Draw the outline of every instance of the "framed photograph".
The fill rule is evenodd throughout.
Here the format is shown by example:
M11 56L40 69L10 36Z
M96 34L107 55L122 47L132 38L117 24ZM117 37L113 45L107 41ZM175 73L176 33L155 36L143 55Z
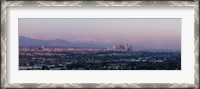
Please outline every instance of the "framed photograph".
M192 88L199 89L199 1L2 1L1 4L1 86L3 88Z

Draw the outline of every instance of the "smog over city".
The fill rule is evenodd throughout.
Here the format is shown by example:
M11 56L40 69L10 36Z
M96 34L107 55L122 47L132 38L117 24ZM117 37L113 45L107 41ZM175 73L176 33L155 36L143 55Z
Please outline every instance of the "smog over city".
M111 18L113 19L105 18L68 18L62 19L52 18L46 19L48 18L20 18L18 27L19 31L19 70L181 70L181 19L172 18L174 19L166 18L165 19L159 18L117 18Z

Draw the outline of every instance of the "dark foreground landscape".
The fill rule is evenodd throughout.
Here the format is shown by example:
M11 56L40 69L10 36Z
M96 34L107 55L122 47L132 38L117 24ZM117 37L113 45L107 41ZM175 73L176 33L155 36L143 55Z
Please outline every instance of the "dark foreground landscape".
M153 50L139 51L119 50L91 48L47 48L45 49L41 47L42 48L20 48L19 57L19 70L180 70L181 68L181 52L161 50L163 51Z

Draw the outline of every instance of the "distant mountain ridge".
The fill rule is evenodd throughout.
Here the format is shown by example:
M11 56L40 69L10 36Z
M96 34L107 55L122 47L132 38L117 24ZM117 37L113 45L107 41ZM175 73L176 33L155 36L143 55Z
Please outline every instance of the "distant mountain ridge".
M96 47L100 48L111 47L111 45L107 44L101 44L94 42L70 42L60 39L47 40L43 40L35 39L23 36L19 36L19 46L28 46L26 47L33 46L45 46L60 47Z

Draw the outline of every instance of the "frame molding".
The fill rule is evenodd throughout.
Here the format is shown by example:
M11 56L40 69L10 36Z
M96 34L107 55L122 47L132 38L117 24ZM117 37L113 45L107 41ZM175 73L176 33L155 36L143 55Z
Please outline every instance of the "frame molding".
M2 88L62 88L111 88L192 88L199 89L199 2L200 1L197 0L193 1L58 1L9 1L2 1L1 4L1 84ZM11 84L6 82L6 74L7 76L6 69L6 20L6 7L9 6L173 6L194 6L195 8L195 25L195 51L195 67L194 65L195 71L195 80L194 84L187 84L183 83L179 84L180 83L163 83L165 84L159 83L124 83L120 84L110 83L64 83L60 84L50 83L30 83L32 84L26 83L19 83Z

